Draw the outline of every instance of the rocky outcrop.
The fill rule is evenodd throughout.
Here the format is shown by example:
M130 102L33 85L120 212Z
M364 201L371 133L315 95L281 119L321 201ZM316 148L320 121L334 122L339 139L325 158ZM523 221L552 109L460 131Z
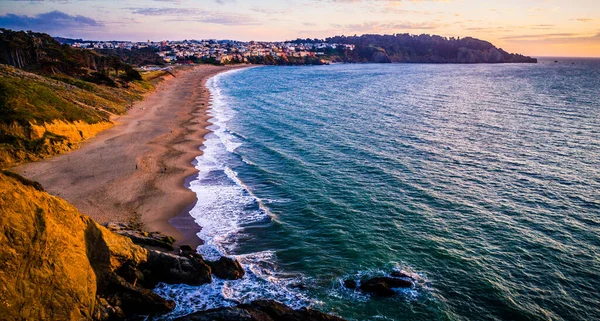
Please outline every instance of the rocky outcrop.
M361 291L372 293L379 296L391 296L395 294L393 288L409 288L412 286L412 282L405 280L397 278L383 277L380 277L367 280L361 282L359 289L363 290Z
M211 282L211 268L202 261L146 249L134 244L130 239L113 233L77 211L74 207L63 200L45 193L33 183L29 184L14 174L7 175L0 173L0 262L0 314L3 319L24 319L41 320L49 319L72 320L121 318L137 314L165 313L173 309L174 303L165 299L148 290L159 282L192 284L197 285Z
M132 224L118 223L106 223L104 226L113 232L128 237L137 245L146 246L163 249L171 251L173 250L173 243L175 242L174 238L165 235L159 232L147 232L142 230L140 226L136 226Z
M242 266L237 260L222 256L219 260L215 261L207 261L207 263L212 269L214 275L219 278L229 280L235 280L240 279L244 276L245 272Z
M159 283L201 285L212 281L212 275L225 279L234 280L244 277L244 270L237 260L225 257L210 263L189 246L183 246L179 255L144 248L135 244L130 238L114 233L78 212L76 208L59 198L47 194L39 184L23 178L16 174L0 172L0 263L0 320L123 320L139 315L155 315L167 313L174 309L175 303L162 297L150 290ZM189 316L187 320L308 320L342 320L313 310L295 310L273 301L258 301L251 304L230 308L202 312Z
M146 287L152 288L160 282L171 284L177 284L200 285L212 282L211 272L212 273L211 267L207 265L201 256L197 258L192 259L176 255L153 250L149 250L148 260L143 264L139 265L138 271L141 271L144 277L142 281Z
M233 307L216 309L199 312L177 319L179 321L211 321L215 320L224 321L344 321L344 319L311 309L306 309L294 310L282 304L275 301L255 301L250 304L244 304Z
M206 264L211 267L212 274L221 279L230 280L235 280L240 279L246 274L241 264L235 259L223 256L216 261L204 261L203 257L194 249L188 245L181 245L179 252L180 256L186 257L193 261L201 262Z
M406 273L399 271L393 271L390 275L392 277L376 277L358 282L350 279L344 281L344 286L349 289L359 289L364 292L370 293L377 296L387 297L395 295L397 293L392 289L397 288L412 288L414 279Z

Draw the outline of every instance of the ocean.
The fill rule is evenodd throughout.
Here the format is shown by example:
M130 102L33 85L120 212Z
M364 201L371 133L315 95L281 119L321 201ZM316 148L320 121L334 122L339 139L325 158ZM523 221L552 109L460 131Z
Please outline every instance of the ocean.
M200 172L190 187L199 197L191 214L202 228L199 252L209 259L224 255L236 256L248 272L242 281L216 281L200 287L160 285L155 291L179 303L168 319L197 311L265 298L275 299L295 307L309 306L352 320L600 320L600 87L600 60L572 59L543 59L537 64L461 65L397 64L344 64L308 67L257 67L221 73L207 82L212 95L211 129L196 165ZM342 286L345 279L357 280L387 274L402 269L416 278L414 288L401 290L391 298L374 297Z

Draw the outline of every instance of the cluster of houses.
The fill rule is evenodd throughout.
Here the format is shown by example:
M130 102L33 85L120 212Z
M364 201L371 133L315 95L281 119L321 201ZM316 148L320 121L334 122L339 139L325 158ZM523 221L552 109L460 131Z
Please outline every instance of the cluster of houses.
M125 49L129 50L147 48L154 48L161 57L167 62L188 61L194 59L212 59L219 62L224 63L235 61L242 62L247 61L251 57L263 57L267 56L278 57L301 57L310 56L317 57L325 55L326 51L333 49L344 49L353 50L355 45L343 44L315 43L281 42L244 42L225 40L183 40L185 41L137 42L103 41L95 42L75 42L71 44L74 47L92 49Z

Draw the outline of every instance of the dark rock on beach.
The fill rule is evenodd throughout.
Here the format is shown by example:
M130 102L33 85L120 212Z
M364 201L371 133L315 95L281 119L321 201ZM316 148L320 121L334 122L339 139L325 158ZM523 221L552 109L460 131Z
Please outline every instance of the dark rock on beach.
M244 276L245 272L242 266L237 260L222 256L219 260L215 261L207 261L207 263L212 269L213 274L217 277L222 279L231 280L235 280L240 279Z
M344 319L311 309L304 309L294 310L278 302L269 300L255 301L249 304L244 304L233 307L215 309L199 312L177 319L179 321L210 321L214 320L227 321L344 321Z

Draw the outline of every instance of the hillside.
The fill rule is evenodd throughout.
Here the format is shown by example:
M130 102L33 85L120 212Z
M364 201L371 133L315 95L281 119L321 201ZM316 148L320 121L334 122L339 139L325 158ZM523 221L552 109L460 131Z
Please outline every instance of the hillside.
M0 169L29 161L33 161L57 154L63 153L77 147L77 144L112 126L110 119L111 114L123 114L132 105L133 101L141 99L145 93L153 89L152 81L145 80L135 69L115 56L104 56L92 51L80 50L62 45L47 34L18 32L0 28L0 92ZM156 79L157 74L146 75Z
M151 48L132 48L131 50L127 49L96 49L95 51L103 55L112 55L117 56L125 62L131 65L137 66L152 65L156 65L161 66L165 65L165 61L158 55L155 49Z
M235 280L244 276L244 269L237 260L223 257L216 261L208 261L189 247L182 246L178 255L155 250L134 244L155 245L149 242L155 234L133 229L129 226L113 224L105 228L79 212L74 206L59 198L46 193L41 185L8 171L0 171L0 260L0 315L3 320L142 320L148 315L155 316L167 313L174 309L175 303L151 291L159 283L199 286L213 281L213 275L222 279ZM312 310L295 310L273 301L260 301L240 306L196 313L181 320L238 320L249 313L257 317L249 320L281 321L288 320L342 321L342 319Z
M326 54L334 61L345 62L364 62L387 63L393 62L416 63L536 63L537 59L517 54L511 54L486 41L469 37L461 38L448 38L435 35L414 35L406 34L384 35L367 35L358 36L337 36L328 38L324 40L313 39L296 39L296 43L305 43L326 42L332 44L347 44L355 46L354 50L339 49L325 50Z

